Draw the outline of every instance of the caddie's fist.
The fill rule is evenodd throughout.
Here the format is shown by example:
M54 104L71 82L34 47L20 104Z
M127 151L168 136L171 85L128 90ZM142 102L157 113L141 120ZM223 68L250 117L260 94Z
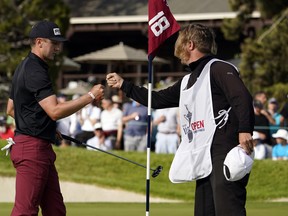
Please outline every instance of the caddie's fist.
M106 80L109 87L116 88L120 89L122 85L124 80L122 79L124 78L120 77L117 73L109 73L108 75L107 73Z

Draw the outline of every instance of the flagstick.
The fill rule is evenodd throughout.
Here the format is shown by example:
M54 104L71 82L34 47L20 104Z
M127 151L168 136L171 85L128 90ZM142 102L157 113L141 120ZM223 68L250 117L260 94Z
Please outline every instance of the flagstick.
M151 137L151 109L152 89L152 81L153 73L152 64L153 56L152 58L149 54L148 59L148 114L147 123L148 127L147 136L147 156L146 175L146 216L149 216L150 212L149 213L150 209L150 157Z
M147 157L146 188L146 216L149 216L150 198L150 155L151 133L151 110L152 88L152 81L153 73L152 62L158 48L165 40L178 31L179 31L180 27L173 16L169 8L166 0L161 1L157 0L148 0L148 23L149 27L148 36L148 93L148 116L147 121L148 121L147 144Z

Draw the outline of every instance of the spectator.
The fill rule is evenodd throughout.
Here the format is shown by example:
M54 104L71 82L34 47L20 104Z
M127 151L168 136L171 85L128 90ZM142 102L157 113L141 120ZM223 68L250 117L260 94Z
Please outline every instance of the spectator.
M145 151L147 142L146 133L147 135L147 118L148 112L147 107L146 107L135 101L132 102L125 105L125 109L123 110L123 114L122 121L125 126L124 133L124 150L127 151Z
M94 132L95 136L91 138L87 141L87 145L92 146L96 148L101 149L105 151L111 150L112 148L112 144L110 140L106 138L102 129L102 126L100 122L97 122L94 126ZM87 150L96 150L92 148L87 146Z
M87 142L87 140L93 137L94 137L94 125L98 122L100 121L100 116L101 110L98 106L97 108L95 101L92 101L92 102L83 108L82 108L80 117L81 131L81 132L76 135L75 138L80 141L83 142Z
M256 92L254 95L254 100L260 101L263 105L263 107L264 107L267 101L267 96L266 92L262 91L258 91L260 92Z
M277 145L273 146L272 153L272 160L287 160L288 158L288 148L287 141L288 135L287 130L283 129L279 129L276 133L271 136L276 139L276 144Z
M114 95L111 97L113 104L113 106L121 110L122 108L122 100L118 95Z
M81 131L81 125L80 121L81 117L81 110L78 111L74 113L70 116L70 124L69 133L71 137L75 138L77 134L79 134ZM81 96L77 94L76 94L72 96L72 100L75 100Z
M268 154L266 146L262 143L261 142L260 136L258 132L257 131L253 131L253 137L252 135L254 146L254 153L255 151L254 159L259 160L266 159L268 156Z
M257 131L259 133L260 137L262 143L266 143L272 146L271 141L270 129L270 125L269 121L267 117L267 111L265 111L263 105L260 101L256 100L253 101L253 102L255 118L255 126L254 124L255 131Z
M275 124L274 124L270 122L270 133L271 135L277 132L277 130L284 126L284 117L278 112L279 106L277 101L276 98L270 98L268 101L268 111L274 120L275 122Z
M123 133L122 120L122 114L123 116L122 110L119 109L114 107L111 98L106 98L104 99L103 99L101 104L103 109L100 116L102 127L103 130L106 137L111 140L112 145L114 150L115 149L121 149L122 131Z
M255 101L259 101L261 102L263 107L261 111L263 115L265 115L267 119L268 119L271 124L275 124L275 121L271 115L265 107L266 107L267 98L267 94L263 91L260 91L254 94L254 99Z
M61 133L69 136L70 134L69 127L70 129L71 120L70 116L67 116L67 117L60 119L56 121L57 127L57 131ZM65 147L70 145L70 142L64 139L60 140L57 140L55 144L61 147ZM67 101L67 96L63 94L59 94L58 96L57 94L57 99L58 103L65 103L63 102Z
M178 124L179 120L178 115L178 108L166 108L164 109L159 109L155 111L154 116L153 124L157 126L157 130L155 146L155 153L160 154L175 154L176 151L178 146L179 141L178 130Z
M288 103L286 102L285 103L280 112L280 113L284 118L284 126L287 126L288 124ZM286 96L286 100L287 102L288 97L288 93Z

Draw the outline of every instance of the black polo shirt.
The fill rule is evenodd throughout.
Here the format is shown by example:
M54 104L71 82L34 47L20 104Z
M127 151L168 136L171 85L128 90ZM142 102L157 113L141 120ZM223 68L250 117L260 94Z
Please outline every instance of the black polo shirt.
M56 126L56 122L51 119L42 108L39 104L40 101L45 98L54 94L51 81L48 74L48 65L41 59L36 55L30 52L26 58L19 64L14 74L12 82L12 87L10 97L13 101L14 105L14 114L16 125L16 135L21 134L29 135L35 137L41 138L53 142L55 141Z

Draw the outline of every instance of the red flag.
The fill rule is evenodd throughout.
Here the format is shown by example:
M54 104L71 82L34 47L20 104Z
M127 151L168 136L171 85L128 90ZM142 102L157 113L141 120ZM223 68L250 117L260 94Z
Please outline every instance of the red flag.
M166 0L149 0L148 5L148 16L149 20L148 25L149 23L148 38L148 55L154 58L158 49L163 42L175 33L180 30L180 26L175 19L170 10L168 4Z

